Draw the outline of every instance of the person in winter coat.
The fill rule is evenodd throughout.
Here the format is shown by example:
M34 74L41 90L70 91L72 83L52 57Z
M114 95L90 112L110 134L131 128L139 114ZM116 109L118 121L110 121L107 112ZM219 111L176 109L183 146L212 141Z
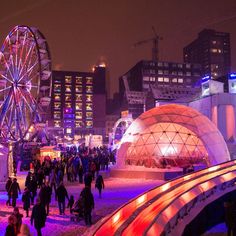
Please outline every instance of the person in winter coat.
M37 231L37 235L40 236L42 236L41 229L45 226L46 218L46 212L44 207L40 202L40 198L37 198L36 200L36 204L33 208L31 218L31 224L32 226L34 222L34 226Z
M68 193L63 183L62 181L56 191L57 198L58 202L59 211L60 215L65 214L64 211L65 213L65 198L67 198L69 202L69 200Z
M6 201L6 205L12 206L11 205L11 194L9 194L9 190L11 186L12 182L12 179L9 177L6 183L5 188L7 192L8 198L7 203Z
M84 214L85 224L87 225L91 225L92 223L91 217L92 209L94 209L94 199L93 195L91 191L91 188L89 186L85 186L85 187L81 192L80 196L82 197L84 206Z
M29 176L27 176L26 180L25 185L29 190L31 194L30 193L31 197L31 205L34 205L34 199L37 194L37 181L35 175L34 175L30 173Z
M15 179L14 177L13 182L10 187L9 190L9 194L11 195L12 199L12 206L15 207L16 205L16 200L18 197L18 193L21 193L21 191L18 183L16 177Z
M92 178L92 174L90 172L86 172L84 176L84 180L85 188L87 186L91 188Z
M8 218L8 225L6 229L5 236L17 236L16 223L17 220L15 216L14 215L10 215Z
M23 213L22 215L19 211L19 208L18 207L14 207L14 210L12 216L13 214L16 218L16 229L17 235L20 231L20 228L22 224Z
M29 189L26 187L24 190L22 197L23 207L23 208L26 212L26 217L30 216L27 214L29 214L30 202L31 195Z
M104 190L105 185L104 187L104 181L102 175L98 175L98 177L96 179L95 188L97 188L99 192L99 198L101 198L101 193L103 188Z
M49 184L47 181L46 184L42 184L41 191L40 189L39 195L41 203L46 209L46 213L48 216L49 212L49 205L51 201L52 189L49 185Z

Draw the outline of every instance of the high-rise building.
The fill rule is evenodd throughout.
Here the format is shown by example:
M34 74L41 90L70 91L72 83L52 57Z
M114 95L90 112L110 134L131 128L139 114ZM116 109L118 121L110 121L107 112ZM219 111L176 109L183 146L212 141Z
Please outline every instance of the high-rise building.
M134 119L138 116L146 109L152 108L156 105L154 103L149 107L145 105L150 105L150 103L147 104L146 99L148 94L154 97L158 100L171 100L189 95L191 88L199 88L200 92L201 67L199 64L181 63L169 62L157 61L159 62L151 61L143 61L145 60L139 62L125 74L120 78L119 83L120 100L123 100L123 105L127 106L123 109L128 109L130 113L132 113Z
M93 72L82 72L60 71L52 71L52 98L51 107L52 125L56 131L57 129L66 136L73 137L75 133L79 135L92 134L101 134L105 133L105 119L104 121L106 102L105 79L105 67L96 66Z
M198 38L192 42L183 49L184 62L189 63L196 63L201 64L203 77L206 76L210 76L211 79L214 79L218 77L224 76L230 73L231 62L230 53L230 33L218 32L214 30L206 29L198 33Z

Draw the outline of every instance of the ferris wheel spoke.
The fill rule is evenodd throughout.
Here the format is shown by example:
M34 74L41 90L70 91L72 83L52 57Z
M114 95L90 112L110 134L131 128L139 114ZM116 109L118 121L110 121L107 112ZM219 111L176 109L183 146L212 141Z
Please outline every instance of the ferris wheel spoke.
M27 96L25 96L25 92L24 94L20 89L20 92L22 96L22 97L29 108L31 112L34 112L35 110L32 106L32 105L29 100L29 103L27 100Z
M7 62L3 53L1 52L0 51L0 55L2 55L4 62L5 65L7 69L7 74L8 72L8 70L11 76L12 80L10 80L11 84L14 80L14 77L11 72L10 69L10 68Z
M24 69L29 56L33 50L31 49L33 49L35 45L34 46L32 42L32 46L31 44L30 46L27 53L25 57L25 59L20 71L19 72L19 76L21 76L23 69Z
M2 77L8 81L8 82L12 83L14 82L9 79L9 78L2 74L0 74L0 77Z
M22 65L22 61L23 53L25 48L26 40L27 35L28 37L28 32L26 32L24 36L24 38L22 44L20 55L20 57L18 65L18 70L20 73L20 68Z
M17 36L15 45L16 47L16 55L15 53L16 57L15 64L15 70L17 68L18 60L18 53L19 39L19 30L17 30L16 33Z
M11 88L13 86L9 86L3 89L0 89L0 93L1 92L5 91Z
M13 90L11 89L8 94L7 97L1 105L0 121L1 126L1 128L5 120L6 114L11 103Z
M16 88L14 93L13 91L13 96L15 107L15 124L17 128L16 131L20 132L19 133L20 138L22 138L23 133L22 132L21 123L20 125L22 117L20 105L22 105L19 102L19 96L16 95L19 95L17 91L18 91Z
M32 72L32 71L34 68L38 63L37 61L28 69L27 70L21 77L20 77L18 82L20 82L27 74L28 76L29 77ZM32 78L29 80L27 81L30 81L32 80Z

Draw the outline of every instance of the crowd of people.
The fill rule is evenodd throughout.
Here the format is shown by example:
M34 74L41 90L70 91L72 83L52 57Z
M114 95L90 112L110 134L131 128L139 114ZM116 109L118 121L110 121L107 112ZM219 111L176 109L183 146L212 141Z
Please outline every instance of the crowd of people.
M93 180L95 181L95 186L98 190L100 199L102 195L102 190L105 187L103 177L99 174L100 170L108 170L108 165L115 162L114 155L111 151L104 147L90 149L86 147L77 148L73 146L63 151L59 160L55 159L45 158L41 164L39 160L32 161L31 169L25 179L25 187L22 196L23 207L26 217L29 217L29 211L31 206L33 206L30 218L37 232L38 236L42 235L41 230L45 225L46 219L50 212L50 205L53 191L58 205L59 215L65 215L66 199L68 202L67 206L70 208L70 213L84 218L85 224L90 226L92 223L91 213L94 208L94 198L90 188ZM9 223L6 229L5 236L11 236L20 235L22 230L28 233L27 226L22 224L22 219L23 215L19 213L19 208L17 207L17 199L21 191L16 178L9 178L6 183L6 189L8 197L6 205L14 207L13 215L12 213L8 218ZM84 186L76 201L73 195L69 196L68 192L64 183L67 179L67 182L73 182L78 181L79 184L84 184Z

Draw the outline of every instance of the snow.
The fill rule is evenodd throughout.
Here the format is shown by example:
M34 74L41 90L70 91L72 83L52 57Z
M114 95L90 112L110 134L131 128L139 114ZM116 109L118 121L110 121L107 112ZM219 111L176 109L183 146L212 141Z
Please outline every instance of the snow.
M97 191L94 187L94 182L92 185L92 191L94 195L95 203L95 208L92 214L92 220L94 224L101 219L107 215L111 213L119 207L138 195L163 183L164 182L159 180L131 179L105 178L105 188L102 194L102 198L100 199ZM66 215L61 216L58 211L57 204L53 193L49 216L47 217L46 226L42 230L42 234L45 236L75 236L86 234L86 231L88 228L82 219L80 222L71 222L70 217L69 208L66 209ZM7 224L8 217L13 210L13 207L6 206L6 202L7 196L5 192L0 192L0 236L4 235ZM77 182L75 183L65 183L69 195L74 195L75 199L77 199L84 185ZM18 178L22 191L24 186L23 186L25 175L20 175ZM20 195L17 201L17 206L19 206L21 213L25 214L22 208L21 195ZM30 218L23 217L23 222L30 226ZM32 235L37 235L35 230L33 226L30 227Z

